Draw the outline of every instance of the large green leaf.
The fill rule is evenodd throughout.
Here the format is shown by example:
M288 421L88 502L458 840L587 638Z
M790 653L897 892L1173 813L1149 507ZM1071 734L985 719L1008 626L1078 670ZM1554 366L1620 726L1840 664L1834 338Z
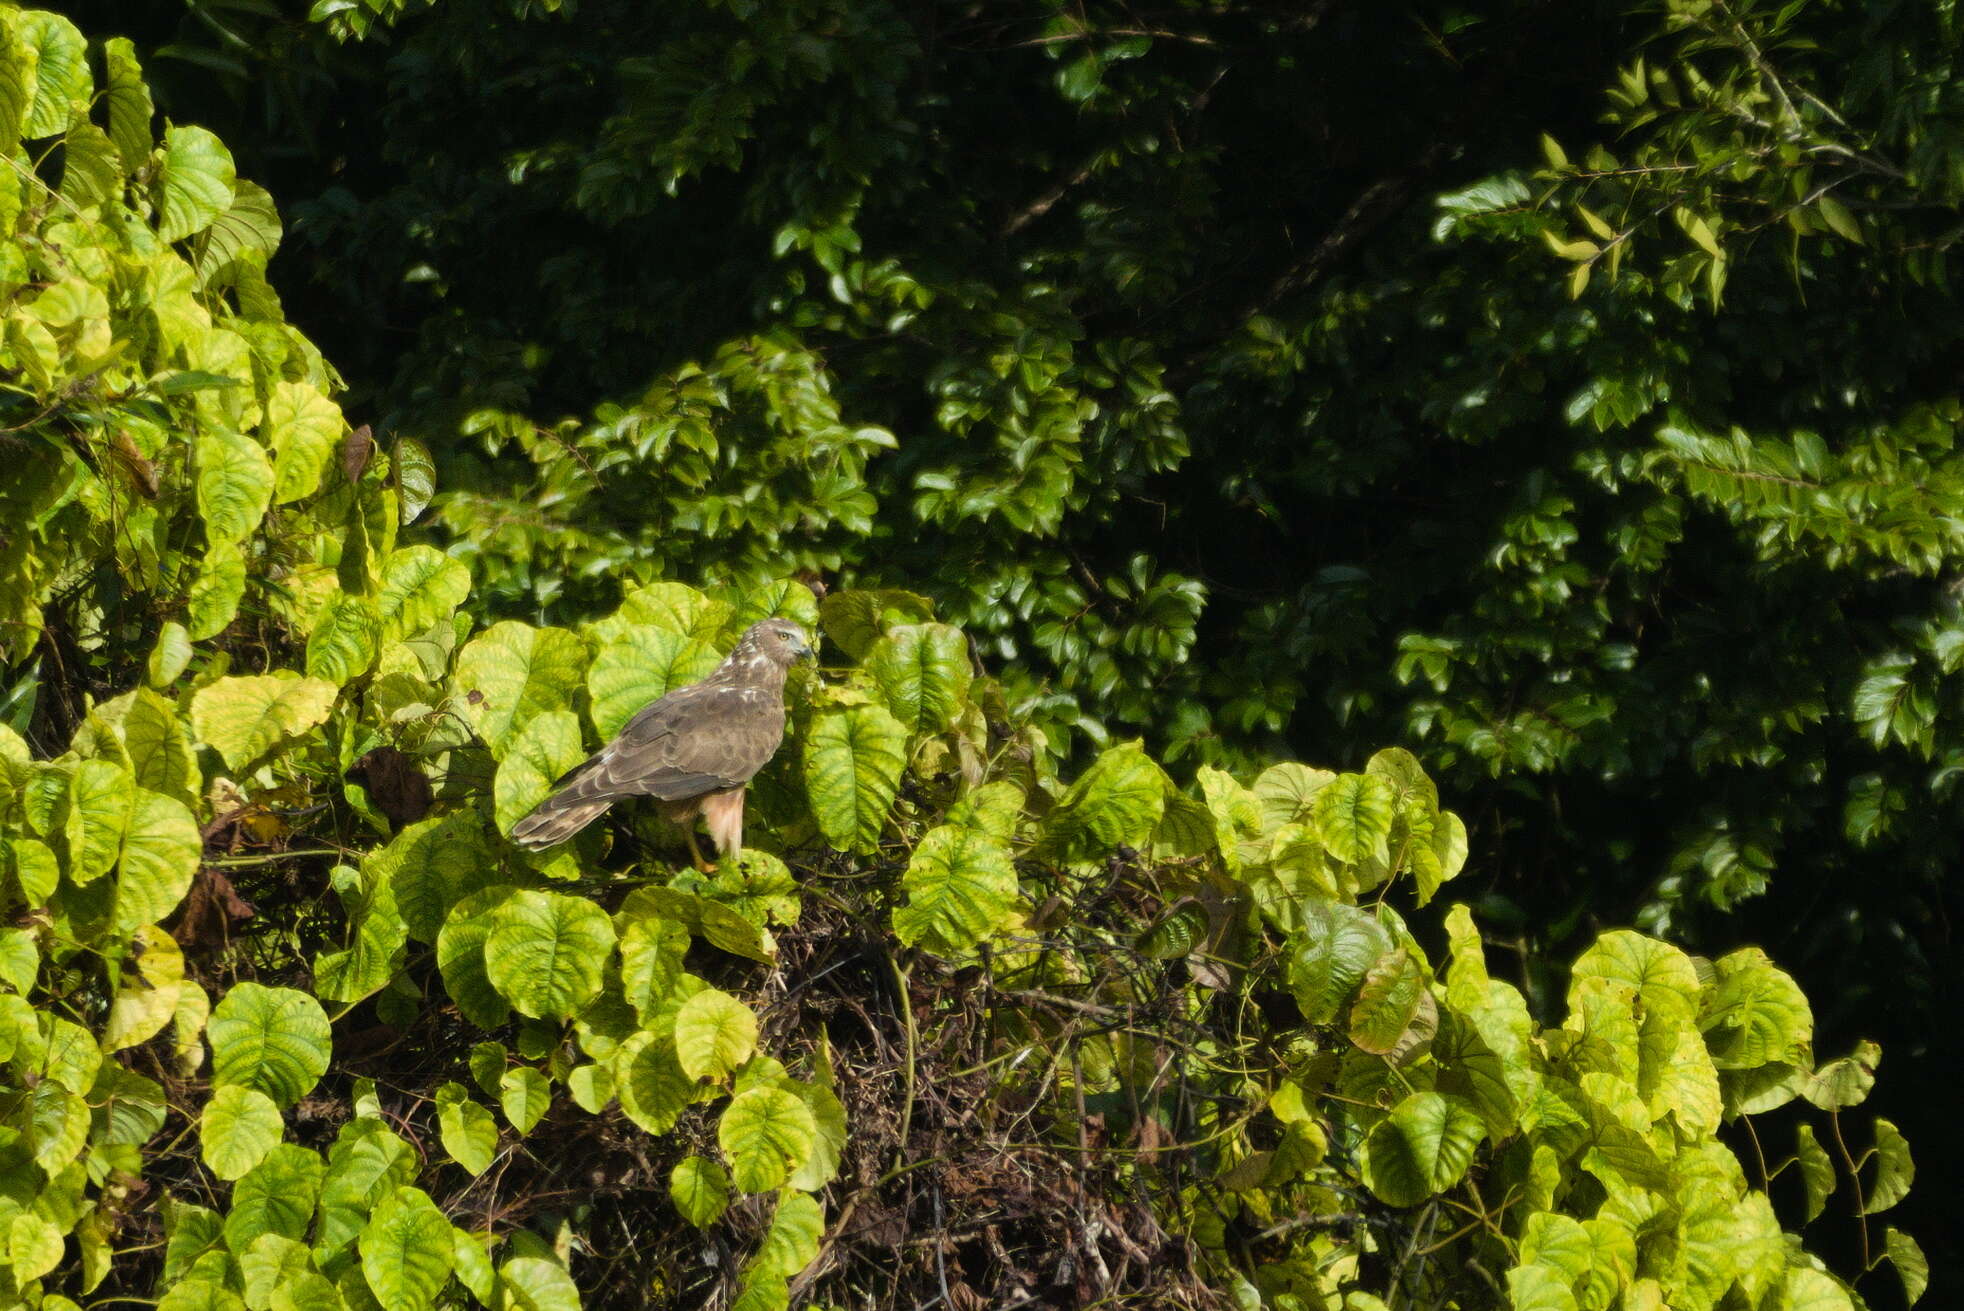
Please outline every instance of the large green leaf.
M419 1156L380 1119L365 1115L344 1123L331 1150L320 1193L320 1224L315 1248L327 1257L337 1256L358 1239L382 1199L417 1176Z
M1312 818L1315 795L1337 776L1331 771L1313 768L1293 762L1281 762L1266 768L1257 778L1252 789L1262 810L1264 830L1271 833L1287 824L1308 822Z
M730 1186L727 1173L719 1163L704 1157L690 1156L678 1163L671 1172L669 1182L670 1197L677 1210L688 1223L699 1229L706 1228L722 1216L728 1204Z
M191 721L198 738L216 748L231 769L243 769L271 751L324 722L339 692L334 684L324 679L302 677L287 670L271 674L224 677L200 689L192 699Z
M1170 788L1162 770L1136 741L1108 748L1065 793L1045 821L1044 838L1067 860L1100 859L1122 845L1143 846L1151 837L1165 809Z
M625 999L645 1024L667 997L670 989L683 970L683 961L690 944L690 934L683 925L652 911L624 917L625 925L620 931L621 979Z
M502 758L507 745L528 720L546 711L573 709L587 663L585 647L574 634L558 628L535 628L509 620L493 626L467 644L456 661L455 684L465 696L465 714L496 757Z
M687 999L676 1013L674 1023L677 1058L684 1072L693 1079L714 1080L723 1078L749 1058L756 1048L758 1029L757 1016L739 1000L719 990L707 989Z
M618 626L652 626L686 638L714 639L728 624L732 615L731 606L684 584L663 581L644 585L628 594L615 617ZM609 640L616 634L611 631L606 634Z
M360 1001L387 985L396 974L407 938L407 929L396 905L392 885L374 861L366 861L359 870L337 865L330 876L354 932L343 949L321 953L315 960L315 991L322 999L346 1003Z
M550 1260L532 1256L519 1256L507 1261L499 1268L497 1287L492 1303L496 1311L580 1311L581 1302L577 1286L564 1268Z
M435 940L439 968L449 995L465 1018L482 1028L492 1029L506 1022L510 1016L509 1005L488 977L485 946L493 927L498 909L518 891L509 885L495 885L466 895L451 908Z
M1019 886L1008 847L980 830L943 825L930 831L916 848L900 883L909 902L893 912L894 933L905 946L920 946L945 957L965 957L976 944L1018 922Z
M293 1282L307 1277L321 1278L311 1271L310 1254L305 1244L281 1232L259 1231L251 1238L242 1234L237 1242L230 1237L228 1217L227 1246L237 1255L246 1305L256 1311L270 1311L276 1290L291 1290Z
M652 1135L666 1134L695 1096L696 1084L681 1067L672 1037L662 1037L643 1029L623 1043L613 1056L614 1080L622 1109L633 1122Z
M1288 981L1307 1020L1314 1024L1326 1023L1335 1017L1374 963L1392 948L1390 937L1368 914L1345 904L1312 900L1303 904L1303 928L1290 944L1286 965Z
M700 680L715 669L721 658L705 638L683 636L664 628L638 624L621 629L599 652L587 677L594 724L603 739L611 739L635 713L674 689Z
M218 1179L237 1180L259 1165L279 1141L283 1128L279 1107L262 1091L239 1083L217 1087L202 1113L200 1124L201 1151L206 1165Z
M150 124L154 111L150 95L130 41L119 37L104 42L104 61L107 75L105 96L108 106L108 135L126 170L133 170L148 158L152 144Z
M321 1189L326 1166L316 1152L292 1143L278 1143L257 1165L234 1185L231 1204L224 1221L225 1243L236 1253L248 1253L269 1233L296 1246L305 1239ZM248 1303L257 1304L248 1288ZM306 1249L299 1248L303 1261Z
M812 1151L817 1128L807 1104L791 1093L775 1087L754 1087L737 1094L726 1107L718 1125L718 1141L730 1163L735 1185L744 1192L763 1192L779 1187Z
M1625 929L1602 933L1571 968L1571 989L1586 978L1600 977L1629 986L1653 1004L1660 997L1674 998L1681 1006L1696 1008L1702 987L1690 957L1676 947Z
M1861 1104L1872 1090L1881 1056L1880 1045L1867 1041L1858 1042L1850 1055L1827 1062L1801 1080L1799 1092L1812 1104L1823 1110L1839 1110Z
M23 1283L34 1281L51 1272L60 1262L64 1251L63 1232L49 1221L30 1213L14 1214L10 1223L0 1228L0 1253L7 1258L12 1278Z
M325 470L336 449L345 424L340 409L314 386L301 382L282 381L274 384L265 403L265 415L260 429L263 442L272 452L275 503L284 505L313 494L319 488Z
M118 763L99 758L80 761L69 781L69 792L63 826L69 878L78 884L85 884L108 872L118 861L129 823L135 789L130 772Z
M451 910L462 898L481 889L500 875L479 812L466 809L417 822L402 829L388 845L364 858L392 887L397 909L411 938L433 944Z
M119 726L137 784L187 803L196 802L202 781L188 729L169 702L149 688L139 688L132 694ZM181 634L182 628L171 624Z
M45 10L29 10L17 14L15 32L21 42L36 54L33 96L19 131L25 139L48 137L62 132L76 115L85 113L93 87L86 60L86 40L68 19Z
M769 965L776 961L776 944L769 931L744 917L734 909L691 892L669 887L650 887L637 890L623 903L622 916L629 921L642 913L653 913L676 924L721 950Z
M1432 1092L1417 1092L1406 1097L1371 1132L1365 1142L1361 1169L1365 1182L1380 1200L1395 1207L1413 1207L1453 1186L1464 1175L1485 1132L1482 1119L1473 1107L1458 1099Z
M1929 1280L1928 1261L1921 1247L1914 1238L1891 1226L1885 1230L1886 1254L1896 1269L1904 1288L1905 1304L1914 1306L1927 1288Z
M1874 1128L1876 1172L1864 1198L1863 1215L1874 1215L1895 1206L1909 1193L1915 1174L1914 1164L1907 1141L1890 1121L1877 1117Z
M880 590L845 589L833 591L820 602L819 615L825 634L851 658L864 661L888 628L897 625L929 622L933 617L932 605L924 598L911 592L890 589Z
M404 527L416 521L434 498L437 484L437 469L428 449L423 443L407 437L399 437L393 447L391 453L401 497L400 520Z
M384 645L420 632L455 612L470 594L470 571L459 561L429 546L413 545L392 551L382 566L377 601Z
M552 792L555 782L586 757L578 718L571 711L555 710L535 715L509 741L497 768L493 788L495 820L501 832L507 832Z
M222 1284L206 1278L192 1278L171 1284L168 1290L155 1304L157 1311L245 1311L244 1306L236 1294Z
M451 1080L439 1087L435 1099L438 1111L439 1135L446 1153L473 1176L481 1174L490 1165L496 1154L499 1135L495 1120L490 1111L472 1100L464 1086Z
M375 600L370 597L338 591L329 597L316 616L306 647L306 673L338 687L367 672L379 656L382 624Z
M1802 1122L1797 1129L1796 1163L1803 1183L1805 1199L1804 1223L1810 1223L1819 1216L1827 1200L1836 1190L1838 1177L1833 1161L1817 1140L1812 1126Z
M1714 1062L1720 1070L1749 1070L1774 1062L1795 1065L1809 1061L1814 1026L1808 1000L1789 976L1777 968L1755 947L1733 952L1717 962L1718 983L1702 995L1701 1022Z
M256 529L268 508L274 487L272 467L263 447L249 438L216 427L199 435L196 444L198 470L197 499L208 542L215 547L237 545Z
M864 663L893 717L912 734L938 733L949 726L966 697L971 675L967 641L960 631L943 623L894 626L878 641Z
M33 48L20 40L17 33L10 27L0 35L0 132L10 145L22 135L21 128L34 97L37 54Z
M737 599L722 631L732 641L751 625L772 618L789 619L810 635L818 630L820 616L819 603L810 586L796 579L777 579L745 589Z
M811 1150L803 1162L794 1168L786 1182L786 1187L810 1191L820 1190L838 1176L848 1137L848 1125L844 1105L828 1083L805 1083L787 1082L783 1086L803 1100L812 1114L816 1130Z
M262 270L279 245L282 230L275 202L269 192L251 181L235 179L232 205L207 228L193 247L193 263L202 286L253 280L232 265L244 263L254 271ZM275 460L276 470L280 462L276 446Z
M810 806L827 841L841 850L874 851L881 836L906 763L907 730L884 709L873 705L832 706L811 716L804 751L804 775Z
M494 913L484 950L487 977L500 994L522 1014L537 1018L569 1019L599 992L603 968L616 943L615 927L605 913L583 898L532 890L514 892Z
M164 241L178 241L204 229L231 206L234 196L235 165L229 152L216 136L202 127L173 125L166 130L164 158L153 185L158 218L158 234Z
M1406 949L1395 949L1382 955L1368 970L1350 1013L1349 1034L1352 1043L1362 1050L1383 1056L1392 1053L1399 1045L1418 1013L1425 988L1422 970Z
M116 932L127 934L167 916L182 900L196 872L203 845L196 820L181 801L137 787L134 792L118 864L113 921Z
M1393 784L1379 775L1342 774L1317 792L1312 808L1315 825L1327 851L1335 859L1347 864L1386 859L1395 813Z
M371 1291L384 1311L428 1311L448 1280L455 1260L450 1224L441 1211L420 1188L398 1187L381 1198L358 1240L362 1272Z
M244 594L246 579L245 561L236 543L228 543L213 547L204 557L186 593L184 623L187 635L192 641L202 641L217 635L233 620Z
M817 1257L825 1226L823 1210L816 1199L803 1192L787 1191L781 1193L772 1222L745 1273L787 1280L801 1272Z
M240 1085L257 1089L282 1107L292 1106L313 1087L328 1066L331 1048L331 1033L324 1010L312 996L292 989L268 987L251 981L235 985L214 1008L206 1030L212 1047L212 1079L215 1086Z

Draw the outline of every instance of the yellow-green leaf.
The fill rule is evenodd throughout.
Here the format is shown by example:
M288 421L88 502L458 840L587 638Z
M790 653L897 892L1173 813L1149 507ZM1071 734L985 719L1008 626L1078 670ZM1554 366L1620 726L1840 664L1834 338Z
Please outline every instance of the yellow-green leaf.
M864 663L892 716L911 734L936 734L948 727L965 699L971 675L967 640L959 630L944 624L896 625L880 638Z
M1819 1216L1837 1187L1838 1179L1832 1160L1818 1141L1811 1125L1803 1123L1797 1129L1796 1159L1805 1194L1805 1222L1810 1223Z
M1171 790L1163 771L1149 757L1137 740L1106 749L1066 792L1045 820L1045 843L1055 846L1066 860L1100 859L1122 845L1142 846L1149 840L1163 813Z
M215 748L231 769L241 770L282 745L324 722L339 692L335 685L324 679L303 677L286 670L270 674L224 677L199 690L192 699L191 722L197 737Z
M505 1071L501 1078L499 1087L500 1105L507 1119L521 1137L529 1133L551 1105L551 1085L542 1073L528 1066L517 1066Z
M149 157L153 141L151 127L154 107L131 42L126 38L117 37L104 41L104 60L107 73L108 132L126 167L133 169Z
M508 742L531 718L548 711L573 709L587 663L585 648L577 636L561 628L533 628L510 620L493 626L467 644L458 657L454 681L464 698L464 713L495 756L501 759Z
M753 1087L736 1095L725 1109L718 1126L718 1143L731 1163L733 1181L743 1192L763 1192L779 1187L811 1151L817 1129L808 1106L792 1093L773 1087Z
M231 156L218 137L202 127L173 125L166 130L164 160L153 185L159 237L166 241L178 241L206 228L233 204L235 167Z
M80 32L68 19L44 10L27 10L16 15L15 36L35 54L33 97L19 131L28 140L56 135L66 129L77 114L85 112L93 87L86 61L86 41Z
M1019 922L1020 889L1008 847L981 830L944 825L931 830L916 848L900 883L909 901L893 913L894 933L905 946L920 946L945 957L966 956L976 944Z
M568 710L542 712L527 721L508 742L493 783L494 817L499 830L506 833L552 792L556 781L583 761L587 753L582 742L578 718Z
M273 489L273 470L263 447L251 439L218 427L199 434L196 443L198 509L203 520L207 543L215 547L238 545L256 529L268 508Z
M440 1087L435 1098L438 1111L439 1135L446 1153L473 1176L481 1174L495 1158L499 1134L491 1111L471 1100L464 1086L451 1080Z
M603 968L615 945L616 933L609 916L584 898L533 890L516 891L495 910L483 951L487 977L500 994L522 1014L538 1018L569 1019L599 992Z
M312 1088L328 1066L332 1038L325 1012L312 996L294 989L270 987L247 981L232 988L214 1009L206 1029L212 1048L212 1080L216 1086L241 1085L257 1089L282 1107L293 1105Z
M1394 816L1395 791L1390 781L1378 775L1342 774L1318 792L1313 807L1313 819L1328 854L1346 864L1386 860Z
M438 620L450 617L468 596L470 587L469 571L461 562L429 546L415 545L391 551L382 568L376 602L382 629L382 645L388 645L429 628Z
M669 1181L670 1197L679 1214L695 1228L704 1229L721 1217L727 1207L730 1187L727 1173L721 1165L705 1157L690 1156L678 1163L671 1172Z
M634 714L672 690L700 680L715 669L721 658L705 638L684 636L663 627L636 625L624 628L603 647L594 661L587 680L595 727L603 739L611 739Z
M117 932L130 934L143 925L157 922L174 910L188 890L204 847L194 815L179 800L137 787L134 792L118 865L113 923Z
M279 1141L284 1126L279 1110L271 1098L256 1088L238 1084L217 1087L202 1114L200 1124L201 1153L207 1166L219 1180L237 1180L258 1165Z
M425 1193L415 1187L399 1187L382 1198L358 1239L362 1272L383 1311L428 1311L448 1279L455 1260L450 1223Z
M742 1002L722 991L709 988L685 1000L674 1016L676 1055L685 1073L695 1080L719 1080L750 1058L756 1048L758 1028L756 1015Z
M1863 1215L1873 1215L1893 1207L1907 1195L1914 1180L1915 1170L1907 1141L1890 1121L1879 1118L1875 1121L1875 1150L1876 1173L1864 1197Z
M1380 1200L1395 1207L1412 1207L1454 1186L1463 1176L1486 1130L1476 1109L1458 1099L1429 1091L1409 1094L1366 1138L1361 1169L1365 1182Z
M316 616L306 649L306 673L338 687L369 671L379 655L382 624L375 600L370 597L338 591L331 595Z
M805 745L804 774L810 806L827 841L840 850L872 852L881 836L906 763L907 730L884 709L873 705L830 706L811 717Z
M303 382L282 381L275 383L265 402L265 414L260 430L265 444L272 452L276 504L286 504L313 494L320 485L324 471L333 455L345 424L340 409L314 386Z
M1896 1269L1903 1284L1906 1304L1913 1307L1927 1288L1929 1279L1928 1262L1920 1246L1914 1238L1891 1226L1886 1229L1886 1255Z

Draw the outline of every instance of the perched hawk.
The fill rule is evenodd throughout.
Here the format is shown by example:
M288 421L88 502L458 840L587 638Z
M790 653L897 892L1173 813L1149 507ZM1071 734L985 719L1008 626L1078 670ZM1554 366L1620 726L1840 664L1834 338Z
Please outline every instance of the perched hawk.
M557 781L556 790L512 828L512 841L535 850L569 840L620 799L636 796L656 797L661 815L682 825L698 865L704 864L694 833L695 816L702 814L719 853L727 854L741 849L745 784L771 759L782 739L785 717L782 692L788 666L813 652L802 629L790 620L770 619L750 626L728 657L704 680L672 691L635 714L612 742Z

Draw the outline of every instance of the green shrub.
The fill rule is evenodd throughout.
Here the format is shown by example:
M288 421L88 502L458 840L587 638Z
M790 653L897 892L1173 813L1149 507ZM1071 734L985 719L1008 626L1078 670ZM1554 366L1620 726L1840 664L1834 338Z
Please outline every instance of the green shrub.
M1607 932L1574 964L1564 1013L1543 1020L1494 972L1468 911L1428 909L1466 861L1466 831L1409 753L1384 751L1353 775L1279 762L1243 780L1206 767L1183 790L1138 742L1111 745L1075 778L920 597L772 582L712 592L656 581L573 629L483 621L461 562L396 537L431 495L426 461L346 431L317 355L282 321L262 274L278 228L208 134L171 126L159 146L129 50L109 42L100 96L79 34L58 15L6 10L0 28L0 115L11 141L3 395L12 412L4 598L10 655L45 657L16 727L0 730L0 1300L51 1310L150 1298L166 1310L694 1305L973 1299L1313 1307L1853 1308L1850 1291L1784 1227L1767 1190L1791 1171L1798 1230L1845 1184L1871 1267L1888 1257L1915 1295L1923 1261L1908 1237L1867 1227L1910 1187L1909 1149L1886 1121L1849 1134L1841 1116L1869 1091L1875 1050L1817 1065L1807 998L1756 949L1704 961L1634 932ZM703 874L673 860L674 834L631 806L562 849L526 855L502 835L635 705L694 676L749 623L780 614L822 631L839 664L791 683L788 743L752 788L754 847ZM1791 1156L1740 1158L1727 1127L1802 1101L1824 1115L1838 1163L1806 1124ZM1444 926L1441 966L1419 941Z

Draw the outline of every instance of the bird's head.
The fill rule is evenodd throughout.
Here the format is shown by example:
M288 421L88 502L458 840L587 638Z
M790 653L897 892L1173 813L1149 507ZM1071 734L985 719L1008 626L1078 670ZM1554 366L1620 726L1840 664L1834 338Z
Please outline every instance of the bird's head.
M739 648L747 648L771 663L784 668L799 659L814 656L814 650L803 628L795 622L780 618L766 619L751 626L739 643Z

